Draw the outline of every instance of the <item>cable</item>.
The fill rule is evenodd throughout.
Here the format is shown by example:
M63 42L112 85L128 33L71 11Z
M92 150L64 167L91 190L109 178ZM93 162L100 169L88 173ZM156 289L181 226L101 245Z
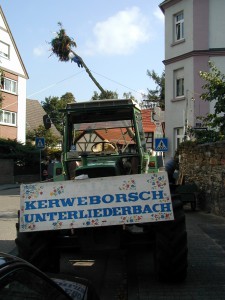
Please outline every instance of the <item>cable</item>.
M118 82L107 77L96 72L92 70L91 71L91 72L96 74L104 78L117 84L130 90L141 95L142 95L144 94L137 91L122 84Z
M42 89L27 96L29 98L46 90L61 83L78 75L83 72L85 71L83 70L73 75L63 79L48 86ZM121 86L127 88L125 89L129 89L129 90L139 94L142 96L146 94L139 92L116 81L107 77L96 72L91 70L91 72L97 74L97 75L102 77Z
M28 98L32 97L32 96L42 92L48 89L61 83L78 75L83 72L85 71L83 70L81 70L81 71L73 75L61 80L50 85L40 90L29 95Z

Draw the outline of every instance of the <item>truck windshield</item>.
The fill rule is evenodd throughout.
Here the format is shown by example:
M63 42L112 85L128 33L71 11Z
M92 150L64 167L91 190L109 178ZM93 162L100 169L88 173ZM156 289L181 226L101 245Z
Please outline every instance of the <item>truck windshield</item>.
M102 152L107 152L112 154L125 153L136 153L136 142L133 127L131 120L117 120L115 121L110 121L90 123L85 123L73 124L70 145L70 151L76 151L79 155L85 152L88 154L94 154Z

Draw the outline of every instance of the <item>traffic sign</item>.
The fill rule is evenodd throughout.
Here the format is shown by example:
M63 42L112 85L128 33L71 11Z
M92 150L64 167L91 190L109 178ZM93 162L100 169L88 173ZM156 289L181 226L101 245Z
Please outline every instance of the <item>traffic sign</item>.
M41 149L45 148L45 138L41 137L37 137L36 136L35 141L36 148Z
M156 138L155 141L155 151L167 152L168 150L168 139L166 138Z

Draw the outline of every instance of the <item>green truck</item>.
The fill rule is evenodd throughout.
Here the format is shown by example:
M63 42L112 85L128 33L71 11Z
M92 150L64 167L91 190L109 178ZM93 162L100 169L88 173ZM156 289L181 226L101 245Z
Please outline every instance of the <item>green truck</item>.
M146 141L143 129L141 110L135 102L130 99L112 100L105 100L71 103L63 111L64 121L63 150L60 164L55 162L52 182L29 184L21 185L21 205L17 227L17 236L16 240L19 256L29 261L45 271L56 271L60 258L60 248L77 247L84 250L89 249L97 250L122 247L128 240L134 243L142 235L145 241L154 243L154 256L156 276L160 281L177 282L186 279L187 269L187 236L184 212L180 196L171 193L166 171L159 171L157 156L152 156L150 149L146 149ZM49 128L50 120L45 116L46 128Z

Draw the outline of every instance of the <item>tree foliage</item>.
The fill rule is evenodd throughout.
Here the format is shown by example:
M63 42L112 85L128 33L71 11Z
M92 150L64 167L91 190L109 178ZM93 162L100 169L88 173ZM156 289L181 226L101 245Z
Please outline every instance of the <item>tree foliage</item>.
M25 145L15 140L6 139L0 138L0 158L3 159L12 159L14 162L14 174L34 174L39 171L39 165L40 161L39 156L39 150L36 149L34 145L28 143Z
M131 92L127 92L129 93L123 93L123 98L126 99L130 99L136 102L137 102L137 99L133 96Z
M35 137L44 137L45 139L45 144L47 148L53 148L57 146L59 142L59 138L55 136L54 135L51 130L46 130L44 126L42 125L39 126L39 127L33 130L27 131L26 136L27 141L31 142L31 143L35 141Z
M153 70L151 71L147 70L147 75L155 82L156 86L156 88L154 89L148 89L147 100L151 101L152 102L159 102L160 107L164 110L165 108L165 71L163 71L161 75L159 75Z
M71 50L73 47L77 47L76 42L67 35L65 30L62 26L62 22L58 22L58 24L60 28L58 32L56 32L56 36L50 43L52 48L52 52L58 57L60 61L69 61L69 54Z
M94 90L94 94L91 99L92 100L96 100L111 99L118 99L118 95L117 93L112 91L106 90L106 91L99 93L95 91Z
M53 96L46 97L44 101L41 102L43 108L49 116L52 122L62 135L63 133L63 113L58 110L60 110L65 108L67 104L67 103L71 103L75 102L75 98L72 93L69 93L69 92L61 96L61 98L57 97L51 97Z
M200 71L200 77L204 79L206 82L202 88L206 91L201 95L201 99L211 102L213 101L215 102L214 109L214 113L208 114L204 119L204 123L211 127L211 128L216 129L221 132L224 136L225 130L225 118L224 120L225 112L225 75L220 72L217 68L212 62L209 62L210 72L204 72Z
M209 61L209 68L210 68L209 72L201 71L199 73L200 77L206 82L202 87L204 91L201 95L201 99L205 101L214 102L214 112L206 115L206 117L198 117L203 121L203 126L207 127L207 131L197 130L199 131L192 132L199 142L214 142L219 140L223 140L225 137L225 75L219 71L213 62Z

